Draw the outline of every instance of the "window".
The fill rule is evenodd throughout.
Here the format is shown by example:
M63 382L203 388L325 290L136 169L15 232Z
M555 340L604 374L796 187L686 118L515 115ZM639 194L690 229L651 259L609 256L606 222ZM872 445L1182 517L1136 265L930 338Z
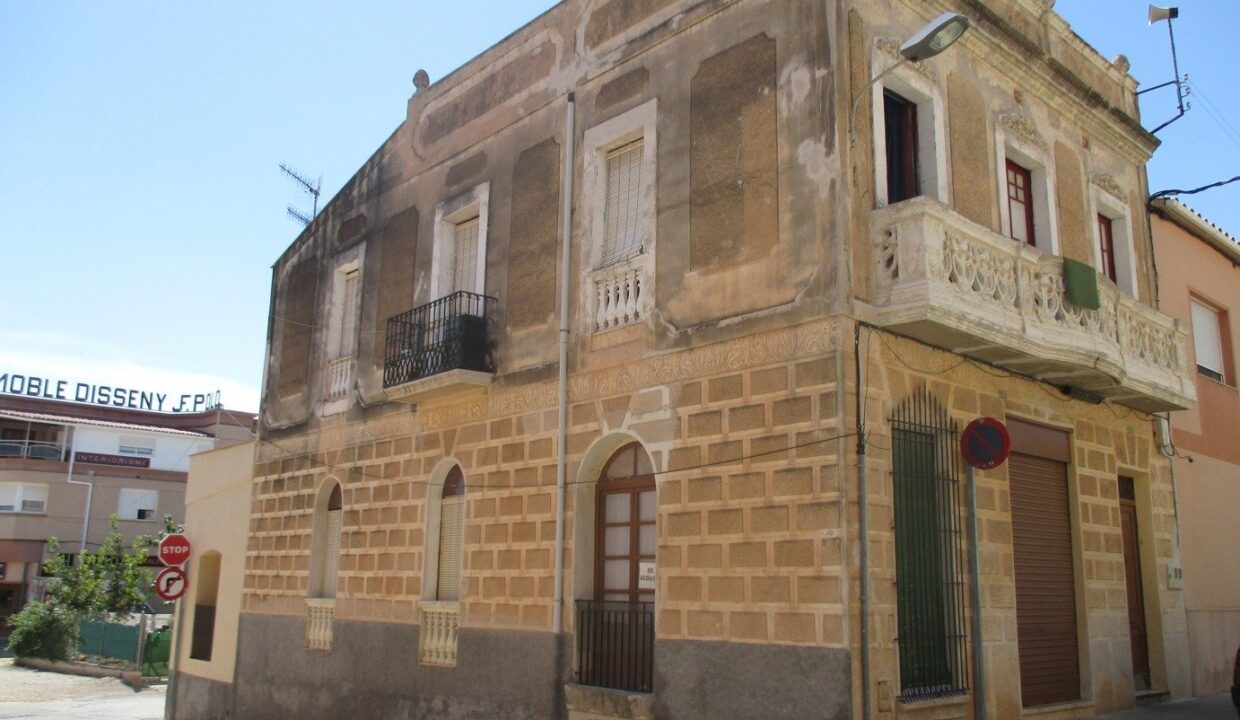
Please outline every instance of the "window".
M1098 214L1097 219L1100 257L1100 272L1113 282L1117 282L1113 221L1105 215Z
M355 267L344 274L343 285L343 309L341 321L341 331L338 346L337 357L348 356L352 354L356 332L357 292L358 271Z
M884 90L884 106L887 184L887 201L893 203L919 195L917 132L917 109L916 105L890 90Z
M122 455L126 455L144 457L149 457L153 456L156 441L155 438L147 438L131 436L122 436L119 441L118 452Z
M338 262L331 287L331 303L329 309L329 328L326 340L327 354L325 388L323 399L326 404L323 413L328 414L348 409L348 393L353 380L353 356L356 350L359 295L361 280L360 274L362 245L358 245L343 254Z
M648 571L643 579L643 564L653 569L657 539L657 501L652 465L649 457L639 444L632 443L617 451L604 468L596 489L595 598L601 600L636 602L654 600L655 587Z
M1226 337L1225 313L1196 299L1190 300L1193 338L1197 369L1199 373L1220 382L1230 382L1227 366L1225 337Z
M218 551L207 551L199 559L195 580L196 586L191 641L190 658L205 661L211 660L212 655L220 570L221 556Z
M964 690L966 669L963 550L960 487L956 463L955 431L945 409L923 389L903 404L892 418L892 443L898 643L901 697L907 700L930 699Z
M488 235L487 222L489 207L489 183L483 183L469 191L440 203L436 209L432 266L431 296L433 301L460 291L481 294L485 293L485 267Z
M46 513L46 504L48 496L48 487L44 485L38 485L18 483L0 483L0 512L42 514Z
M641 187L642 174L641 168L643 141L637 140L608 152L606 160L606 192L604 204L604 227L602 251L599 266L604 267L628 258L640 252L642 248L641 225L643 214Z
M900 66L873 87L871 99L874 109L872 120L876 206L881 207L922 195L947 202L947 167L945 129L943 121L941 93L935 80L913 68ZM883 49L875 48L872 62L874 67L889 67L893 62Z
M652 99L587 130L584 135L582 196L589 207L583 218L588 245L583 262L592 270L582 278L583 321L593 333L638 323L649 315L653 300L656 227L654 216L656 192L656 141L657 99Z
M458 465L452 469L446 479L441 494L437 572L435 599L439 601L459 601L461 577L461 559L464 524L464 481L462 473Z
M332 599L336 597L342 523L342 493L339 484L333 481L330 486L322 490L315 515L315 523L312 542L312 561L309 591L312 598Z
M155 520L158 504L158 491L143 489L124 489L120 491L117 514L120 520L133 520L148 521Z
M1012 239L1037 247L1032 194L1032 175L1031 171L1010 159L1006 159L1006 194L1009 220L1008 225L1008 234Z

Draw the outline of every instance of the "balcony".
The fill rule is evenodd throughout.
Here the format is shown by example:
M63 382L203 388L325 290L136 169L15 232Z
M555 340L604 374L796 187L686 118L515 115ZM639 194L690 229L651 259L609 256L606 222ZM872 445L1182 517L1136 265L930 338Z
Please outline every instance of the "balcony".
M459 291L448 296L405 312L388 319L384 372L384 389L388 400L415 402L446 394L484 387L489 384L495 371L489 336L490 312L496 299L475 293Z
M26 458L42 460L63 461L68 458L68 450L57 443L30 440L0 439L0 458Z
M327 366L326 391L324 401L329 402L345 398L348 393L349 385L352 378L352 357L341 357L329 362Z
M1187 362L1188 333L1185 324L1140 303L1105 280L1099 280L1100 307L1096 311L1074 307L1066 300L1062 261L963 218L935 200L919 198L874 211L872 222L876 254L875 299L877 324L946 349L1063 386L1070 386L1127 406L1150 412L1186 408L1196 400Z
M335 599L317 599L307 598L306 631L306 648L313 650L323 650L330 651L332 647L335 603Z
M419 638L419 663L426 665L453 667L457 665L457 652L460 608L458 602L424 601L418 604L421 616Z

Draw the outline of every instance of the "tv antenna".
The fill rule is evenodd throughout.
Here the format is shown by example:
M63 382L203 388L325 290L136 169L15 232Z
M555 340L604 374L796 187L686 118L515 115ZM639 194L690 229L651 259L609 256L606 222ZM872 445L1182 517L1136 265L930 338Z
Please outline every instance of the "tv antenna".
M1185 99L1186 94L1183 85L1188 79L1187 74L1181 76L1178 69L1178 63L1171 21L1179 17L1179 7L1161 7L1150 4L1148 11L1148 24L1152 26L1159 21L1166 20L1169 34L1174 76L1172 80L1136 92L1138 96L1151 91L1174 85L1177 92L1178 111L1176 115L1152 130L1150 134L1155 134L1173 122L1181 118L1191 106L1186 104Z
M300 173L292 169L286 163L280 163L279 167L282 172L300 185L302 190L313 197L313 211L308 215L291 205L286 207L287 214L292 218L302 223L303 226L308 226L317 214L317 206L321 185L321 177L312 183Z

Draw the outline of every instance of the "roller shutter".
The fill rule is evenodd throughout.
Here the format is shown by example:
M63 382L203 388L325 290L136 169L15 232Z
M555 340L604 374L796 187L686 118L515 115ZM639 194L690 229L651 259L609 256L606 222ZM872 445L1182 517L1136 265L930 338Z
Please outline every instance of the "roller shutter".
M1022 705L1026 707L1075 700L1081 697L1067 465L1059 461L1013 453L1009 462Z

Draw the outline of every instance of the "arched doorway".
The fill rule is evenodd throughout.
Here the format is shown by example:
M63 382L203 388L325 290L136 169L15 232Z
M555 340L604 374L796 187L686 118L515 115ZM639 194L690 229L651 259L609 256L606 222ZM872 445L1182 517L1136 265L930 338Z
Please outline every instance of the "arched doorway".
M649 456L635 441L617 450L605 466L598 481L596 492L595 599L600 600L637 602L654 600L653 566L655 561L657 502L653 469Z

